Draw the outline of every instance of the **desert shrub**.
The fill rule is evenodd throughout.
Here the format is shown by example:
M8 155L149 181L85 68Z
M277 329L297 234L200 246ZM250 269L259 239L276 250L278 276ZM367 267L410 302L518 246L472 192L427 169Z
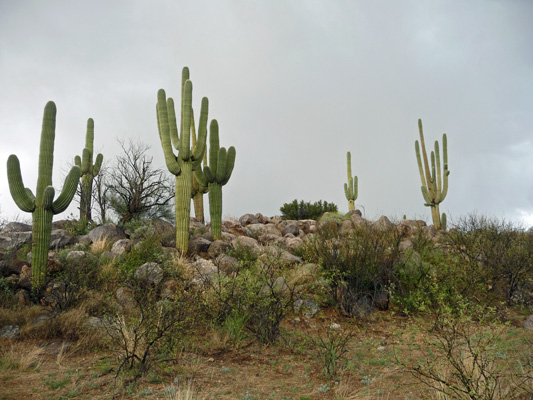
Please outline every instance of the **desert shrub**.
M454 253L465 270L469 280L468 285L479 289L478 294L482 293L487 301L497 301L504 300L510 305L514 303L527 303L533 301L523 294L532 290L533 284L531 277L533 273L533 235L520 229L505 221L479 216L474 214L461 219L447 237L447 241L450 251Z
M131 251L120 256L116 263L119 270L127 274L131 274L142 265L148 262L153 262L162 263L165 259L165 255L157 237L155 236L148 236L147 238L136 245L132 247Z
M204 284L208 289L204 292L203 307L209 318L217 325L238 333L237 337L242 340L243 327L261 343L273 343L278 339L280 332L280 323L286 315L293 303L297 288L288 285L284 277L283 267L279 259L273 255L262 261L258 260L249 264L242 263L229 275L219 270L214 276L206 277Z
M526 399L533 391L533 367L523 358L531 360L533 356L532 348L505 325L498 322L492 310L480 307L474 311L472 307L467 307L464 313L451 314L444 308L435 314L435 320L425 345L420 347L422 353L414 359L402 360L397 357L397 363L434 392L436 398L440 394L451 399L491 400L502 399Z
M123 283L122 287L126 294L106 312L106 329L114 350L117 352L119 365L117 371L117 376L123 369L136 370L139 375L147 372L152 364L157 360L157 355L166 354L175 351L176 345L190 327L197 310L196 306L197 300L193 292L186 291L184 287L180 287L173 294L162 297L156 288L130 277Z
M59 271L49 276L49 280L46 291L42 293L44 301L50 305L53 310L58 312L66 310L77 305L87 291L96 287L98 272L96 257L88 253L75 263L67 261L67 256L68 252L61 252L60 257L61 267Z
M15 293L16 285L14 281L0 276L0 307L7 307L11 306L13 302L12 298Z
M394 270L397 265L403 262L399 248L401 237L397 230L375 230L369 227L355 227L350 233L342 234L336 223L328 223L321 226L317 236L305 243L301 254L307 261L319 264L330 284L332 298L347 314L358 315L374 307L384 309L388 307L388 294L390 285L395 281Z
M454 255L440 247L436 247L434 243L421 235L413 241L415 248L402 256L403 262L396 264L394 268L394 282L391 289L392 299L396 306L404 313L421 312L431 311L445 303L452 311L460 308L468 295L476 290L470 286L470 279L463 267Z
M289 203L284 203L280 210L282 214L282 219L291 220L318 219L326 212L338 212L338 207L333 203L329 203L321 200L315 203L305 202L302 199L299 203L296 199Z

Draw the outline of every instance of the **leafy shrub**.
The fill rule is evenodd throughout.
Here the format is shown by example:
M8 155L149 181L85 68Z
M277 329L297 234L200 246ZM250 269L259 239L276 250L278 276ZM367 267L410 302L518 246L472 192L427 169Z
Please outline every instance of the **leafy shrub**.
M282 214L282 219L291 220L318 219L326 212L338 212L338 207L333 203L329 203L321 200L315 203L305 202L302 199L299 203L296 199L289 203L284 203L280 210Z
M146 240L139 242L136 246L132 247L131 251L119 257L117 264L120 271L130 274L142 265L148 262L156 262L161 263L164 259L164 254L158 239L154 236L149 236Z
M174 295L169 295L162 298L156 289L130 277L122 284L128 294L108 311L106 320L110 322L105 325L109 337L114 348L119 353L119 365L117 374L124 369L135 369L139 375L147 372L158 354L164 354L173 351L186 330L190 328L196 311L197 300L194 293L186 291L184 287L177 289Z
M531 279L533 275L533 235L520 229L505 221L478 216L474 214L460 220L447 237L447 244L451 252L456 255L464 269L469 280L467 283L469 287L482 288L487 301L497 301L504 300L510 305L514 303L527 303L533 300L523 295L533 289L533 283Z
M445 309L439 310L426 345L421 347L422 355L414 360L405 361L397 359L397 363L412 374L417 379L435 392L435 398L443 395L447 398L456 399L488 400L507 399L526 399L533 391L533 370L532 365L515 356L523 353L526 359L533 356L532 349L527 342L511 337L515 335L511 331L506 338L505 326L497 322L492 309L480 308L473 312L472 307L467 307L463 313L452 315Z
M243 326L261 343L274 343L279 336L280 323L292 305L295 297L295 287L290 287L283 277L283 273L281 261L274 254L263 261L257 261L247 264L241 263L230 276L225 274L220 271L211 277L206 277L204 283L208 289L204 291L203 309L209 317L218 324L232 330L236 339L242 340Z
M302 255L307 261L319 264L323 268L326 278L330 283L332 299L347 313L353 315L362 315L373 307L384 309L388 308L388 291L391 284L395 281L394 270L397 265L403 262L399 248L401 237L396 228L385 231L375 230L369 227L356 227L348 234L341 234L339 227L335 222L322 225L316 237L305 243Z

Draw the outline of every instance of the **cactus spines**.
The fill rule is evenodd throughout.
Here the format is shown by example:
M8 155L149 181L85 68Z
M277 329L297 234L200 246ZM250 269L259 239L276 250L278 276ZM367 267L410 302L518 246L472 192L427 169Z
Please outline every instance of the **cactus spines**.
M421 189L425 202L425 206L431 206L432 218L435 228L439 230L446 229L446 213L440 214L439 205L445 198L448 190L448 176L450 172L448 169L447 144L447 137L444 133L442 139L443 163L441 168L439 143L435 140L435 150L431 152L431 169L429 162L425 146L421 118L418 121L420 140L420 145L417 139L415 142L415 149L421 182ZM420 151L420 146L422 149L422 157Z
M204 155L207 132L208 106L208 100L205 96L202 100L198 131L198 139L195 146L191 149L191 128L193 124L192 111L192 83L189 79L189 71L186 66L182 72L182 87L181 94L182 98L180 128L178 129L173 99L171 98L166 99L165 91L161 88L158 93L157 114L159 134L165 158L165 162L169 171L176 176L175 195L176 241L176 247L182 254L187 253L189 237L190 210L193 176L193 171L200 166ZM173 147L178 151L178 156L174 154Z
M82 157L76 156L75 159L75 164L80 167L81 171L80 200L80 221L85 225L92 220L91 211L92 186L94 177L98 175L102 164L103 158L102 154L98 154L93 164L94 123L93 119L89 118L87 122L86 143L82 153Z
M358 176L352 176L351 167L351 153L347 151L347 176L348 182L344 184L344 188L346 199L348 200L349 212L355 210L355 201L358 196Z
M227 151L224 147L220 148L219 141L218 124L216 120L212 120L210 126L209 165L195 171L195 176L200 185L208 186L209 190L209 200L211 223L211 230L214 239L221 239L222 202L222 187L229 181L235 164L236 150L232 145Z
M75 194L81 172L79 166L73 166L66 179L61 193L54 202L55 193L52 182L53 157L55 133L56 107L53 102L48 102L45 107L44 112L40 146L38 176L36 193L34 197L30 189L24 187L20 169L20 164L16 155L10 155L7 162L8 181L11 195L19 208L23 211L32 213L32 283L35 289L41 287L45 280L49 249L53 215L63 212L67 208Z

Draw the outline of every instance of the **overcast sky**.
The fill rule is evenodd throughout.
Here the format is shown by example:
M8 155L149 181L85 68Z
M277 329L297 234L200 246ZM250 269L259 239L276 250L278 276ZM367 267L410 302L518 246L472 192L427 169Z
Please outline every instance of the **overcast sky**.
M414 147L418 135L417 118L422 118L428 147L448 133L449 193L440 208L453 220L472 212L533 224L533 0L427 1L289 0L239 1L123 0L61 1L0 1L0 215L29 217L18 209L9 195L5 162L11 153L20 158L24 183L35 192L42 113L46 102L53 99L58 108L54 161L54 187L60 191L67 166L84 147L87 118L95 119L95 148L112 164L120 149L116 140L134 139L150 145L149 155L154 157L154 166L165 168L157 129L155 105L159 87L179 101L181 68L189 65L193 86L193 104L198 113L201 96L210 98L210 117L219 121L221 146L236 146L237 158L233 175L223 190L225 216L238 217L245 213L280 214L279 206L294 199L314 202L321 199L338 204L340 212L348 209L342 186L346 180L346 151L352 153L352 174L359 176L359 197L355 202L369 220L381 216L431 219L429 208L424 207ZM72 206L59 219L78 213Z

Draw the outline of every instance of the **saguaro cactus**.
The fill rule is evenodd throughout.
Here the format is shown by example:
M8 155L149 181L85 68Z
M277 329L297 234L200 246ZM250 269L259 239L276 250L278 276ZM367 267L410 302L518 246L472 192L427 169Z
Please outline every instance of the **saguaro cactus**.
M211 120L210 129L209 165L195 171L195 176L200 185L208 186L209 190L209 200L211 223L211 230L214 239L221 239L222 202L222 188L229 180L235 164L236 150L232 145L227 151L224 147L220 148L219 141L218 124L216 120Z
M187 253L189 237L190 210L193 176L193 171L200 167L204 154L206 143L208 111L208 100L205 96L202 100L198 131L198 139L196 145L191 148L192 102L192 83L189 79L189 68L184 67L182 73L182 98L180 131L178 132L173 98L166 99L165 91L161 88L158 92L157 113L159 134L167 167L172 174L176 176L175 195L176 241L176 247L182 254ZM178 156L174 154L173 147L178 150Z
M431 170L430 167L428 157L426 152L421 118L418 122L420 138L420 145L417 139L415 142L415 149L420 176L422 185L421 189L425 202L425 206L431 207L432 217L433 223L436 229L446 229L446 213L440 214L439 205L446 197L448 189L448 176L450 172L448 169L447 144L447 135L443 134L442 142L443 152L443 165L441 169L439 145L438 141L435 141L435 150L431 152ZM422 149L422 158L420 152L420 146Z
M204 215L204 200L203 195L208 193L208 186L201 185L193 174L193 184L192 189L191 196L193 200L194 210L196 219L203 224L205 220ZM192 144L193 148L195 148L197 142L196 137L196 133L194 127L194 111L192 114L192 126L191 124ZM205 167L207 164L207 151L204 151L203 164Z
M38 177L35 197L30 189L24 187L20 169L20 164L16 155L10 155L7 162L8 181L11 194L18 207L23 211L32 213L33 224L32 229L32 283L35 289L41 287L45 280L52 225L53 215L63 212L69 205L76 191L81 172L79 166L73 166L66 179L61 193L54 202L55 192L52 183L53 157L56 119L56 105L52 102L48 102L44 109L44 113L40 145Z
M75 157L75 163L81 170L80 206L80 221L85 225L90 221L92 221L91 212L92 187L94 177L98 175L103 159L102 154L98 154L93 165L93 161L94 123L93 119L89 118L87 122L86 143L82 153L82 157L78 156Z
M353 211L355 208L355 201L358 196L358 177L354 175L352 179L351 164L351 153L347 151L347 175L348 183L344 183L344 189L346 198L348 201L349 211Z

